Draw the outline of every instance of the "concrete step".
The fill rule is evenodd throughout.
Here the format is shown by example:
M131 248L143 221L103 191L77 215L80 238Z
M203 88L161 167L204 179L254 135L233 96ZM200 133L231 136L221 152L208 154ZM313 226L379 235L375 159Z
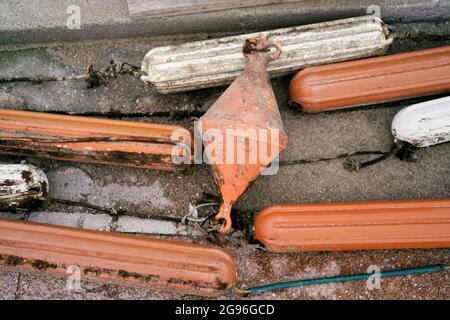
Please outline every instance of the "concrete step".
M126 0L110 0L106 6L103 0L39 0L3 0L0 4L0 46L12 48L41 45L45 43L110 38L152 36L197 33L259 31L275 28L319 22L377 13L387 23L450 20L450 2L443 0L365 0L349 1L307 0L293 3L210 12L140 20L130 20ZM80 16L80 29L72 29L76 24L74 18L79 9Z

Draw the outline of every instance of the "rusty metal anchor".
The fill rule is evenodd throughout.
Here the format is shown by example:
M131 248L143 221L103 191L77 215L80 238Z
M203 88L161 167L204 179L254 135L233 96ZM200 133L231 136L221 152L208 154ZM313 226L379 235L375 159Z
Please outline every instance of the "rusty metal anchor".
M268 40L267 36L261 36L260 40L253 38L247 40L243 48L243 53L249 61L249 65L242 75L238 77L200 120L200 129L207 159L212 166L214 178L222 196L222 202L219 212L216 217L223 225L219 231L226 233L231 230L232 224L230 215L232 206L251 184L261 173L279 154L287 145L288 138L285 132L275 97L267 70L268 63L279 58L281 54L281 46L279 42Z

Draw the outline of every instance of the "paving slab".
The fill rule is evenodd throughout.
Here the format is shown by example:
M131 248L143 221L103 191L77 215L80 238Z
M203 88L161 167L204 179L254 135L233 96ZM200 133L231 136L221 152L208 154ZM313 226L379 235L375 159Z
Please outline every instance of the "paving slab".
M68 213L62 214L58 212L33 212L28 216L28 221L38 223L59 225L62 226L75 228L79 228L83 226L84 213Z
M3 219L20 220L25 220L27 215L26 213L18 213L4 212L0 212L0 218Z
M119 217L116 223L115 231L117 232L139 234L160 235L185 236L189 236L193 237L202 235L201 231L196 229L192 227L188 227L180 223L172 221L165 221L154 219L144 219L133 217L128 216Z
M83 221L82 229L91 230L102 231L107 232L111 230L111 225L113 221L113 217L107 214L85 214Z

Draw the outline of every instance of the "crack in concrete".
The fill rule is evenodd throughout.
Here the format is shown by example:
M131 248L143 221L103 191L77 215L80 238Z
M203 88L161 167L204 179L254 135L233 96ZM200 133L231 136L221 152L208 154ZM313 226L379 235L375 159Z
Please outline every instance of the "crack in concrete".
M140 218L161 220L171 222L181 223L182 219L174 217L168 216L154 215L150 215L138 212L133 212L129 210L124 209L122 210L110 209L92 204L85 201L77 201L47 197L42 200L52 204L60 204L70 206L80 207L104 213L110 215L113 219L112 224L116 222L119 218L123 216L128 216L130 215Z
M113 111L101 112L79 112L53 111L47 111L47 113L62 115L71 115L104 118L113 119L134 118L157 117L164 117L169 118L175 120L179 120L187 118L198 118L204 115L207 111L193 110L188 110L184 111L159 111L142 113L136 112L117 112Z
M389 150L388 152L382 151L355 151L357 152L340 154L339 155L331 157L318 158L306 159L302 159L290 160L280 161L280 165L282 166L297 165L308 164L320 162L337 160L341 159L345 159L357 156L378 155L384 156L385 155L389 153Z

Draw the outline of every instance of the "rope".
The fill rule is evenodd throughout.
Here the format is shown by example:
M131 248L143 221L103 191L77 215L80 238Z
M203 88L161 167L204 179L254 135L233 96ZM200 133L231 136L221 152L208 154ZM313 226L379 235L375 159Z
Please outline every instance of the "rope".
M216 231L220 228L221 225L215 224L211 227L207 227L206 224L216 215L216 211L206 217L198 218L198 209L208 207L220 206L220 203L205 203L195 206L190 206L189 212L181 219L181 223L185 224L188 222L192 222L197 229L206 234Z
M357 281L366 280L375 275L372 273L365 273L361 274L358 274L329 277L282 282L262 286L258 286L235 290L245 293L259 293L290 288L325 284L341 282ZM446 267L442 265L433 265L431 266L396 270L380 272L379 274L380 278L403 277L401 276L416 275L430 273L436 273L444 271Z
M389 151L381 154L381 156L369 161L363 162L356 161L352 159L347 159L344 163L344 168L349 171L358 171L362 169L376 164L386 160L395 155L403 148L400 144L394 144Z

